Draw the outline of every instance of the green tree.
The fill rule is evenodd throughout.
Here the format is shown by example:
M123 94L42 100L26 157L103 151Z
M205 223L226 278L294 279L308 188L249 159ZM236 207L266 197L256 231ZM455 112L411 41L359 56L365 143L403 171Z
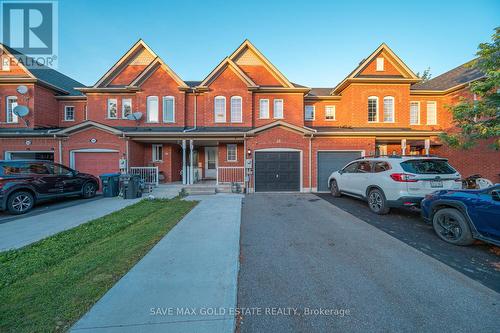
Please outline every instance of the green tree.
M455 133L446 133L440 136L444 142L453 147L465 149L473 147L480 141L493 139L492 149L500 150L500 27L497 27L490 43L481 43L476 54L479 57L473 61L468 65L484 73L485 77L472 83L470 88L472 93L476 95L476 100L469 98L461 98L458 104L450 107L453 117L454 123L459 130Z
M430 72L430 67L429 67L423 71L421 75L420 72L418 72L416 73L417 77L419 77L422 81L423 82L429 81L431 79L432 75Z

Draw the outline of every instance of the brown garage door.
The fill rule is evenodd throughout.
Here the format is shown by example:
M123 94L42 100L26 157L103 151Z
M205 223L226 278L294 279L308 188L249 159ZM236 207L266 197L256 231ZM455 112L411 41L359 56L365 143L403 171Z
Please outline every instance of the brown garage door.
M74 165L76 170L80 172L85 173L91 174L97 177L102 174L105 173L119 172L119 152L76 152L74 155L75 163Z

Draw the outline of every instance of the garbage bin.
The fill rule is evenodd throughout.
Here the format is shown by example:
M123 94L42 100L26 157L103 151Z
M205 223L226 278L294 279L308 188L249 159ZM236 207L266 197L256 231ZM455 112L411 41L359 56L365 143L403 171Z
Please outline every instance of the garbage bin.
M119 177L120 187L120 191L124 199L133 199L138 198L142 196L141 179L139 175L124 174Z
M119 181L120 173L108 173L104 174L101 174L100 177L102 185L102 190L104 198L105 197L114 197L118 196L119 192Z

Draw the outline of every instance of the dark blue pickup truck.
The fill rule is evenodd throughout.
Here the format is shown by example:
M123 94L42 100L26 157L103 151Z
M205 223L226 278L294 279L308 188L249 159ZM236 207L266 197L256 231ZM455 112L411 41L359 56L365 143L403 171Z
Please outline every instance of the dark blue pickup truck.
M444 241L457 245L470 245L477 239L500 246L500 184L493 185L495 186L480 190L445 190L433 192L425 197L421 204L421 213L424 220L428 223L432 223L434 229L437 235Z

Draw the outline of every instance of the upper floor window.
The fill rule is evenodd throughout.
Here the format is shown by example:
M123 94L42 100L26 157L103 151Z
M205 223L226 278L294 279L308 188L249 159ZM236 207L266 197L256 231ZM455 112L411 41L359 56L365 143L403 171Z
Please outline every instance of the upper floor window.
M10 71L10 58L8 57L2 57L1 60L1 70L4 71Z
M151 123L159 122L159 105L158 96L148 96L147 99L146 114L147 112L147 122L153 122Z
M155 162L159 162L163 161L163 145L161 144L153 144L152 147L152 161Z
M74 106L65 106L64 111L64 120L67 121L74 121L75 119L75 110Z
M122 99L122 118L127 119L127 116L131 114L132 114L132 99Z
M283 99L274 99L274 107L273 111L274 113L273 117L277 119L281 119L285 116L283 116L284 112Z
M435 101L431 101L427 102L427 124L430 125L436 125L437 123L437 105Z
M368 122L377 122L378 120L378 97L374 96L370 96L368 99Z
M163 97L163 122L168 123L174 123L175 121L175 98L172 96L167 96Z
M334 106L325 106L325 120L336 120L336 107Z
M420 102L412 101L414 102L410 102L410 125L416 125L420 124Z
M383 121L386 122L394 122L394 112L395 114L394 107L394 97L390 96L386 96L385 98L384 96L384 114Z
M315 106L310 105L306 105L305 108L305 120L314 120L315 118Z
M237 160L237 145L235 144L228 144L227 147L227 161L230 162L236 162Z
M376 61L376 71L384 71L384 58L380 57L382 58L377 58Z
M107 117L110 119L117 119L117 99L108 99L107 104Z
M214 121L219 123L226 122L226 98L222 96L216 96L214 100Z
M260 99L259 104L259 118L264 119L268 119L269 117L269 99Z
M18 123L18 117L13 111L14 109L17 105L17 97L15 96L7 96L6 99L6 122L9 123Z
M231 122L242 122L242 97L238 96L234 96L232 97L231 98L231 114L230 112L231 118Z

